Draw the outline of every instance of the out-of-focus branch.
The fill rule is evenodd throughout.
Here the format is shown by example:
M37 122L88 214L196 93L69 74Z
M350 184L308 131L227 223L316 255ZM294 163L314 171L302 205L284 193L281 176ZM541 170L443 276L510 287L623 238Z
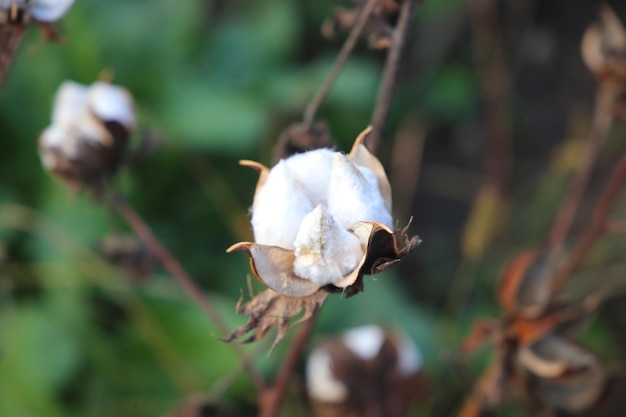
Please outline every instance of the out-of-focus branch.
M0 27L0 86L1 88L7 75L9 69L17 52L25 31L23 28L17 28L10 30Z
M145 222L123 198L120 194L116 194L111 197L110 202L112 206L126 221L150 251L163 265L178 282L187 294L204 312L218 329L221 333L228 333L230 330L217 309L208 297L207 298L175 257L159 241ZM263 378L254 367L251 360L239 346L235 344L230 344L234 352L244 364L257 388L262 391L266 386Z
M576 173L565 198L562 203L548 238L548 248L556 258L561 252L579 206L585 189L588 183L594 165L599 153L606 141L612 126L614 118L614 109L616 98L616 87L612 82L608 81L599 86L596 101L592 129L585 153L585 158L580 168Z
M358 17L333 66L326 79L307 106L304 112L303 119L303 123L309 128L313 125L317 112L323 101L330 91L357 42L374 8L380 0L368 0Z
M368 138L368 148L375 153L382 138L390 109L396 85L398 70L407 36L411 26L410 23L416 6L422 0L405 0L402 4L397 24L394 31L383 71L381 83L379 87L377 100L372 117L372 123L373 129Z
M261 392L259 417L276 417L280 410L280 408L288 387L288 383L294 371L307 340L314 326L317 315L316 311L311 317L302 324L292 343L287 357L283 363L279 371L273 386Z

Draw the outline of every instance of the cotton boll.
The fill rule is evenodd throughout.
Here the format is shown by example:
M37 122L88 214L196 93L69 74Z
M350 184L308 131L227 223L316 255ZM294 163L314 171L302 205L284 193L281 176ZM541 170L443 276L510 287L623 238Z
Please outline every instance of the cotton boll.
M59 20L67 12L74 2L74 0L34 0L31 4L31 13L34 19L43 22L53 22Z
M316 400L329 403L339 403L345 400L348 395L348 390L344 383L337 379L333 374L333 361L328 351L322 347L318 347L312 351L307 360L306 375L306 382L309 395Z
M76 157L78 153L78 145L76 140L61 129L55 126L51 126L44 130L39 139L40 157L45 168L49 170L54 170L67 159L72 159ZM60 157L59 152L64 156Z
M252 210L252 217L251 221L256 243L277 246L287 249L294 249L294 242L302 220L313 208L302 188L293 178L291 173L284 161L281 161L271 170L265 183L257 194Z
M53 109L52 118L52 124L69 130L76 122L79 118L83 117L84 107L87 101L88 87L72 81L64 81L56 93Z
M350 349L356 355L365 360L371 360L377 356L385 340L385 333L379 326L371 325L355 328L344 333L342 340L346 347Z
M322 148L294 155L286 159L285 162L292 173L294 178L298 183L302 184L309 199L314 206L318 204L327 204L327 195L334 155L338 153L328 149Z
M417 346L408 336L401 332L398 336L398 346L399 354L397 367L401 374L408 376L420 370L422 366L423 362L422 354Z
M119 123L129 130L134 129L136 123L134 107L132 98L127 90L102 82L95 82L91 87L88 93L87 99L89 108L93 114L103 121L111 121Z
M343 228L349 229L356 223L360 221L378 222L392 228L392 221L391 214L386 210L383 198L378 188L375 174L365 167L356 167L345 155L335 154L328 191L328 207L331 214Z
M295 274L302 278L308 279L319 285L324 285L336 282L355 269L364 254L360 241L356 236L345 230L333 219L323 205L319 205L303 219L294 244L295 254L294 270Z

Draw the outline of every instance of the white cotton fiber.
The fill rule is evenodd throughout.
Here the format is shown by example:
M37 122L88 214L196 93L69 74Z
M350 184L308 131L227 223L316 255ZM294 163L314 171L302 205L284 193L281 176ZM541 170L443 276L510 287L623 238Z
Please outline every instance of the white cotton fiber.
M296 275L320 285L324 285L336 282L353 271L357 266L364 254L360 241L356 236L342 228L330 215L324 205L318 205L315 209L304 217L294 243L295 253L294 271Z
M327 195L330 178L335 152L326 148L322 148L291 156L284 160L293 176L294 180L301 184L308 198L313 206L320 204L327 205Z
M293 178L291 173L284 161L281 161L271 170L266 182L261 188L256 196L252 210L252 217L251 221L256 243L277 246L287 249L294 249L294 242L303 218L313 209L302 188Z

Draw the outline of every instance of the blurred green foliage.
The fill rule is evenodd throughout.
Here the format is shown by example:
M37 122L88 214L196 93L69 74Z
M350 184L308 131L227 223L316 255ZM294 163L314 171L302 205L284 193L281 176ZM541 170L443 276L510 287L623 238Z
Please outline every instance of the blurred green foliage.
M59 84L67 79L89 84L105 70L134 94L142 126L158 130L166 145L118 179L118 186L219 307L232 329L246 320L233 312L249 271L247 259L223 252L231 243L251 238L246 219L257 175L237 165L237 159L256 159L269 164L272 147L283 128L300 119L303 109L330 70L345 33L330 41L322 39L318 28L337 3L333 1L264 0L256 2L211 0L78 0L60 26L63 42L47 43L35 27L29 30L0 94L0 378L0 416L23 417L98 416L135 417L164 415L193 394L213 395L241 415L253 415L254 388L245 374L230 375L241 367L219 333L166 273L157 270L146 282L135 282L93 253L104 235L129 231L115 214L86 195L72 196L42 170L36 150L38 134L48 125L53 97ZM565 188L569 173L548 169L551 143L536 144L524 122L523 99L513 105L516 168L508 233L477 262L460 260L460 235L482 168L482 91L470 50L464 3L456 0L431 0L419 11L414 36L410 43L381 159L389 165L395 130L411 117L426 120L429 132L418 193L402 196L416 218L412 228L424 238L424 246L391 271L366 281L366 292L348 300L334 295L324 305L313 340L318 340L356 325L376 322L401 328L411 335L423 351L436 392L415 415L450 415L472 382L468 374L457 379L450 358L475 317L499 314L492 294L501 263L517 249L542 243ZM364 42L350 59L319 114L328 121L339 148L345 150L368 122L375 102L384 53L366 50ZM600 354L621 361L611 325L594 325L588 336ZM249 347L264 375L272 376L290 344L287 339L267 358L267 343ZM582 82L575 104L590 107L591 79ZM469 372L476 375L487 359L483 356L471 363ZM298 415L302 411L292 398L284 415ZM222 393L222 385L233 376L235 383Z

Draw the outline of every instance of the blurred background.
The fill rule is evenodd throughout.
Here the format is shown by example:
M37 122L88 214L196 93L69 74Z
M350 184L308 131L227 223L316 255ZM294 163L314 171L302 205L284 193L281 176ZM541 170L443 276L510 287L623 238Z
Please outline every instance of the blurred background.
M67 79L89 84L106 71L134 94L141 126L155 130L166 141L158 151L118 177L118 187L217 305L233 329L248 319L235 313L235 303L247 291L248 261L244 255L224 253L233 242L252 239L247 216L258 175L236 163L241 158L271 164L273 147L284 128L301 119L304 108L330 69L347 33L339 31L332 40L321 36L322 22L342 3L328 0L229 0L78 0L59 26L63 41L49 44L35 27L28 31L0 94L0 415L13 417L108 416L126 417L165 416L197 394L217 401L238 416L254 415L255 389L222 337L167 273L156 266L139 275L106 262L99 252L104 237L130 233L117 214L85 195L73 195L43 171L37 153L37 137L50 121L51 104L58 85ZM324 304L311 341L315 342L357 325L375 323L403 329L421 347L433 394L415 406L412 415L453 415L488 360L488 351L462 365L451 359L475 318L500 315L494 293L502 264L518 250L542 245L588 138L597 84L580 58L580 41L585 28L596 19L599 0L426 0L417 12L399 76L397 92L379 154L393 182L395 219L401 227L413 216L410 232L423 238L423 245L392 269L365 281L365 292L349 299L332 296ZM617 282L611 298L594 317L581 339L607 364L622 364L626 355L626 298L622 297L625 242L620 236L602 240L573 282L571 292L586 293L601 280ZM339 150L348 151L357 134L369 124L386 52L371 50L361 41L318 114L328 125ZM616 124L598 165L573 230L580 230L613 163L625 148L623 123ZM289 346L294 330L268 357L270 339L246 347L263 373L271 378ZM282 415L307 415L299 397L301 366ZM624 22L626 2L609 2ZM531 415L514 406L495 415ZM614 215L626 214L626 205L619 203Z

